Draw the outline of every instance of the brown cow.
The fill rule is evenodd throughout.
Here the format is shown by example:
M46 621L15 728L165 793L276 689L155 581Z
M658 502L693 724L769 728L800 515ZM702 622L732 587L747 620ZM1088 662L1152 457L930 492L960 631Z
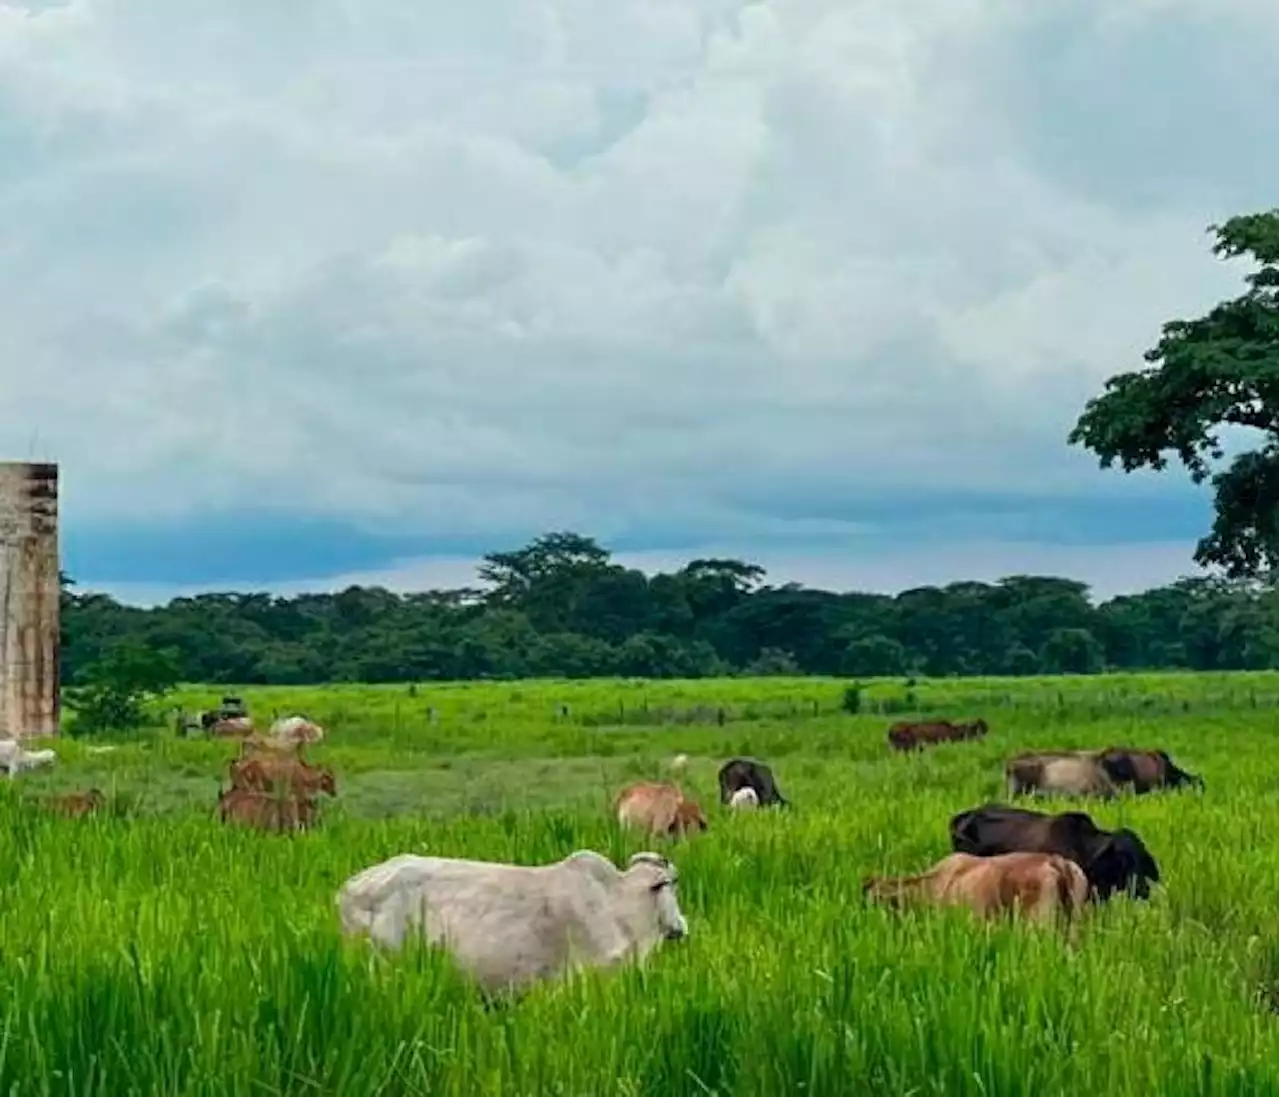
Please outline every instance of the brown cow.
M965 853L952 853L922 875L893 878L869 878L863 881L863 892L869 899L896 907L914 901L943 905L968 906L979 918L992 918L1006 913L1043 923L1061 918L1068 925L1089 900L1089 883L1083 871L1074 862L1055 854L1017 852L982 858Z
M982 738L987 734L988 726L984 720L980 719L966 724L956 724L949 721L913 722L898 722L889 729L887 736L891 748L900 751L909 751L944 742L954 742Z
M95 813L105 807L106 799L103 793L96 787L84 792L74 792L48 796L44 801L45 806L54 813L71 817L81 817Z
M257 755L233 760L229 767L232 788L270 792L277 790L287 790L295 795L313 796L321 792L336 797L336 778L328 766L316 766L296 758Z
M220 790L218 812L223 823L231 822L270 831L284 831L305 829L314 825L318 814L314 800L306 797L268 792L245 788L232 788L225 791Z
M1188 785L1204 790L1205 784L1201 777L1185 772L1175 765L1165 751L1146 750L1118 747L1109 747L1097 753L1101 766L1116 785L1129 785L1135 794L1143 794L1159 788L1175 788Z
M1018 755L1006 763L1005 770L1010 796L1034 793L1092 796L1109 799L1117 795L1118 789L1101 764L1095 752L1082 751Z
M655 835L680 837L687 831L694 828L706 830L708 825L705 815L696 803L687 799L678 785L664 782L641 782L627 787L619 793L615 805L618 821L624 826L640 826Z

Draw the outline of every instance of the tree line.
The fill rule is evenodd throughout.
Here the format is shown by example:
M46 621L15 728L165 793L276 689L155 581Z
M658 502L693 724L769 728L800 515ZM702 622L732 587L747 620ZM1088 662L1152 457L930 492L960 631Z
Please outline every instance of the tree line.
M1082 412L1067 441L1093 452L1103 467L1165 469L1174 460L1212 489L1215 519L1195 550L1195 561L1218 570L1221 578L1189 580L1094 605L1084 584L1057 577L1015 575L993 583L962 582L886 595L767 585L761 568L733 559L696 559L675 572L650 576L618 565L594 539L570 532L545 534L521 549L484 556L477 588L400 595L373 587L279 599L266 594L208 594L145 610L63 587L63 683L84 686L107 707L139 690L154 693L172 679L213 683L292 684L561 676L693 677L726 674L814 673L858 676L1089 673L1108 669L1266 669L1276 667L1280 472L1280 387L1277 370L1280 269L1280 211L1273 207L1210 226L1216 257L1249 262L1244 292L1197 318L1168 321L1140 369L1116 374ZM130 683L113 693L103 682ZM123 727L129 713L110 717Z
M911 589L898 594L838 593L795 584L769 585L762 568L738 559L698 559L673 572L650 575L618 564L596 540L571 531L543 534L521 549L483 556L477 587L399 594L373 586L283 598L264 593L214 593L178 598L155 608L128 607L101 593L79 593L67 578L62 601L62 678L71 687L92 679L94 666L145 650L182 681L233 684L303 684L596 676L701 677L734 674L928 675L1017 675L1100 672L1109 669L1265 669L1277 666L1277 601L1275 585L1250 580L1192 579L1094 604L1086 584L1061 577L1016 575L992 583L965 582Z

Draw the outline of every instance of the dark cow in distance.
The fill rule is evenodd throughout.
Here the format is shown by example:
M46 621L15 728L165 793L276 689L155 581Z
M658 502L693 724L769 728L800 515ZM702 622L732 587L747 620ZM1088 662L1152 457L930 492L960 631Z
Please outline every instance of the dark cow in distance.
M957 724L950 721L900 722L893 725L888 731L887 736L891 748L900 751L910 751L943 742L955 742L981 738L987 734L988 725L980 718L970 723Z
M1204 790L1205 784L1202 778L1184 771L1174 764L1167 753L1161 750L1140 750L1118 747L1110 747L1098 752L1099 762L1115 784L1130 786L1135 794L1143 794L1158 788L1176 788L1189 785Z
M761 807L774 806L789 807L790 803L780 793L771 770L767 765L756 760L744 758L734 758L724 764L718 774L720 802L727 806L736 791L749 787L754 791Z
M1161 881L1157 863L1137 834L1125 827L1112 833L1099 828L1087 814L1078 811L1052 815L990 803L952 817L949 828L953 850L984 857L1014 852L1055 853L1075 862L1084 872L1093 895L1102 901L1121 891L1141 900L1149 898L1151 884Z

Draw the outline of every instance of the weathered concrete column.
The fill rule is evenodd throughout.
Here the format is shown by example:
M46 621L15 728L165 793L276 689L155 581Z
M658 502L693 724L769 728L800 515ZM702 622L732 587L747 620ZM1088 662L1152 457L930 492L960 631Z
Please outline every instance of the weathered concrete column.
M59 730L60 600L58 526L58 465L0 461L0 737L56 736Z

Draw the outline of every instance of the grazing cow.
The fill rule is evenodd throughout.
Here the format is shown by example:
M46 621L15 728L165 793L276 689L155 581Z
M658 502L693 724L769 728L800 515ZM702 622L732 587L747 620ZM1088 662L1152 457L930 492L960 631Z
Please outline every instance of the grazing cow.
M983 858L964 853L952 853L922 875L893 878L870 878L863 881L863 893L871 900L896 907L914 901L945 905L968 906L978 917L989 918L1007 913L1042 922L1063 918L1068 924L1088 901L1089 883L1079 865L1057 854L1014 852Z
M718 779L721 804L727 805L736 791L748 786L756 793L758 805L790 807L789 802L780 793L771 770L767 765L756 760L744 758L734 758L724 764L719 771Z
M983 857L1013 852L1053 853L1064 856L1080 866L1089 881L1092 895L1103 901L1122 891L1138 899L1148 899L1151 884L1161 881L1158 866L1138 835L1125 827L1112 833L1098 828L1086 813L1070 812L1052 815L990 803L954 816L949 825L953 850Z
M244 716L233 717L216 719L208 728L210 734L217 737L234 738L244 737L253 734L254 730L251 718Z
M231 822L260 829L279 832L305 829L315 824L318 815L315 800L300 796L234 787L225 791L220 790L218 809L222 823Z
M966 724L956 724L949 721L913 722L902 722L892 725L887 734L888 741L892 750L909 751L944 742L955 742L981 738L987 734L988 726L985 721L980 719Z
M698 805L686 799L679 786L671 783L640 782L623 789L616 798L615 809L620 825L646 828L652 835L680 837L690 828L707 829L707 820Z
M74 792L46 797L44 803L49 810L57 814L75 818L93 814L106 806L106 799L102 791L95 787L83 792Z
M346 880L335 897L342 929L350 935L365 934L384 947L399 948L408 934L419 934L430 944L447 949L459 966L488 991L514 990L587 967L609 967L633 959L641 961L663 940L685 938L689 931L676 897L677 869L655 852L633 854L624 872L595 851L577 851L560 861L535 867L404 854L368 868Z
M676 813L673 821L674 833L678 837L690 830L696 829L706 831L709 825L705 814L699 805L694 801L685 798L676 806Z
M313 796L321 792L336 797L336 779L330 767L313 765L296 758L279 758L266 755L231 760L229 769L232 788L270 792L284 790L296 795Z
M55 751L49 748L27 751L18 740L5 739L0 741L0 768L4 768L12 781L21 772L51 765L57 758Z
M730 797L728 806L732 809L739 810L755 810L759 804L759 797L752 786L743 786L735 791Z
M1119 791L1093 752L1053 753L1020 755L1007 762L1005 770L1010 796L1034 793L1093 796L1105 799L1113 798Z
M1096 753L1101 765L1115 784L1131 786L1134 794L1143 794L1157 788L1174 788L1190 785L1204 790L1205 784L1201 777L1183 771L1173 763L1166 751L1110 747Z

